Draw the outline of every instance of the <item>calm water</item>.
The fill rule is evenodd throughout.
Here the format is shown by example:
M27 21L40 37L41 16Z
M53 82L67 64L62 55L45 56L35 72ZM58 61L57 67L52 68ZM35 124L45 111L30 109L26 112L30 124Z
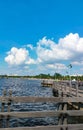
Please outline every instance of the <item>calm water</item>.
M13 96L39 96L43 97L46 96L51 97L53 96L52 91L52 89L47 87L41 87L41 81L39 80L31 80L19 78L12 79L14 78L7 78L9 79L2 78L4 79L0 79L0 97L2 94L4 89L8 90L11 89L13 93ZM44 118L32 118L22 119L18 119L14 118L10 119L10 127L21 126L27 126L44 125L53 125L57 124L57 120L59 119L53 117L53 118L46 117ZM52 103L16 103L11 105L11 111L40 111L45 110L43 111L48 110L57 110L57 105ZM6 106L5 107L6 109Z

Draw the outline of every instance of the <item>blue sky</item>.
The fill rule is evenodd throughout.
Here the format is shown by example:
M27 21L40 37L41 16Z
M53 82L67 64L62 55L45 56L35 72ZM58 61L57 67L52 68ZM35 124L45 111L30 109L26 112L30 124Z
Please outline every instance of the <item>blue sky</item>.
M66 74L66 71L70 71L69 70L67 66L71 63L72 65L71 74L83 74L83 20L83 0L0 0L0 74L8 74L29 75L33 75L41 73L47 73L53 74L56 72L58 72L62 74Z

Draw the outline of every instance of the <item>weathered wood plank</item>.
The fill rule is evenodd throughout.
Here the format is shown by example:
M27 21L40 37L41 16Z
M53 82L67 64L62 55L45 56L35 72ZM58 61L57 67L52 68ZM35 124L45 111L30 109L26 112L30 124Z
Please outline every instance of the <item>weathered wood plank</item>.
M60 102L62 102L62 99L61 98L55 98L55 97L14 97L14 98L10 99L15 102L32 102L33 104L35 102L37 103L37 102L51 102L52 103L52 102L54 103L57 102L59 100ZM57 100L57 99L59 99Z
M68 110L64 112L70 116L83 116L83 110Z
M35 117L52 117L57 116L61 113L60 112L52 111L32 111L30 112L0 112L0 115L5 117L8 116L13 117L22 118Z
M39 97L33 96L35 97L22 96L24 97L20 96L19 97L17 96L15 97L0 97L0 101L3 102L7 102L5 103L9 102L9 101L18 103L19 102L27 103L30 102L34 103L41 102L45 102L56 103L60 102L58 103L63 102L61 103L68 102L83 102L83 97Z
M0 97L0 101L3 102L1 101L6 102L10 101L13 102L17 102L15 103L20 102L26 103L30 102L34 103L35 101L35 103L40 102L52 102L50 103L54 102L52 103L60 101L61 103L63 99L58 97L57 98L53 97L39 97L33 96L35 97L21 96L17 96L13 97L9 98L11 97Z
M33 102L31 103L37 102L35 103L40 102L49 102L53 103L60 102L83 102L83 98L81 97L11 97L11 100L14 102Z
M78 90L79 93L83 93L83 90L79 89Z
M61 114L65 114L69 116L83 116L83 110L61 110L57 111L38 111L24 112L0 112L0 116L4 117L2 116L7 117L7 116L21 118L36 117L50 117L59 116Z
M60 130L60 127L56 126L39 126L35 127L23 127L11 128L0 128L0 130Z
M83 102L83 97L63 97L63 102Z
M56 125L52 126L43 126L29 127L23 127L9 128L0 128L0 130L61 130L61 128L66 129L67 128L69 130L83 130L83 124L71 124L67 125L58 125L54 126Z
M68 126L68 130L83 130L83 124L69 124Z

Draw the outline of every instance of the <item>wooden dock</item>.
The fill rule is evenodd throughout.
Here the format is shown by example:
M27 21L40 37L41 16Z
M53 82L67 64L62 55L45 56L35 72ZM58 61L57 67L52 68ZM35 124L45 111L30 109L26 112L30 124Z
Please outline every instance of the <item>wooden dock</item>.
M66 82L53 82L53 85L51 86L55 92L54 93L56 97L36 97L20 96L12 96L12 92L10 91L9 90L9 95L5 93L7 92L5 91L4 90L3 96L0 97L1 106L0 119L0 130L83 130L83 122L80 124L68 124L68 118L73 116L74 117L83 117L83 109L81 105L79 105L83 103L83 90L79 90L78 85L75 86L77 87L68 86ZM41 126L31 127L18 127L10 128L10 121L9 123L10 118L28 118L30 117L34 118L35 117L58 117L58 124L56 125ZM23 103L38 103L42 102L56 103L58 104L58 110L42 111L30 111L24 112L26 111L19 112L13 111L12 113L11 108L11 104L18 103L18 102ZM73 105L75 102L77 105L77 109L74 109L72 110L68 108L68 103ZM6 125L5 123L6 128L3 128L3 119L7 120L6 121ZM5 112L5 103L7 106L7 112Z
M44 79L41 83L42 86L45 87L49 87L53 86L53 81L45 80Z

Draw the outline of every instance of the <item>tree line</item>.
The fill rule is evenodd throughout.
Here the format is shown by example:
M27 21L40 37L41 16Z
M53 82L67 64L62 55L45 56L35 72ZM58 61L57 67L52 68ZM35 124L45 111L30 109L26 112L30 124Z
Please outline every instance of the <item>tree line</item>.
M4 75L0 75L0 78L31 78L44 79L49 79L62 80L70 80L71 78L71 80L75 79L76 80L83 81L83 75L81 76L73 76L67 75L63 75L59 73L54 73L53 75L47 74L42 74L31 76L30 75L24 76L16 76L10 75L12 76Z

